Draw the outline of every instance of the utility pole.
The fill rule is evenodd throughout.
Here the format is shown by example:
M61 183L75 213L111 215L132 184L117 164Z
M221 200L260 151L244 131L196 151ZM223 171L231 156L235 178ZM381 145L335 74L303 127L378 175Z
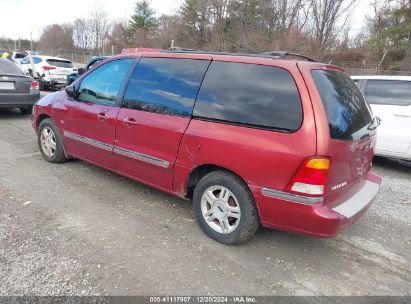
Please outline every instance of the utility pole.
M30 32L30 38L31 36L30 45L30 51L33 51L33 43L32 32Z
M19 37L18 41L19 51L21 50L21 38Z

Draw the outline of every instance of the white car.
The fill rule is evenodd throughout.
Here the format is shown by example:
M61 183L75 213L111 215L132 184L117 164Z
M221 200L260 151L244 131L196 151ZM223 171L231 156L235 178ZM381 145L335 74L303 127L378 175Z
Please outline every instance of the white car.
M374 114L382 119L380 126L378 127L375 154L388 157L411 160L411 76L352 76L352 78L357 84L371 108Z
M73 72L78 70L74 68L72 61L66 59L55 57L34 55L36 56L32 56L35 67L36 75L31 75L36 78L42 78L39 80L40 84L40 89L49 88L60 88L65 86L67 81L67 75ZM31 65L29 61L29 57L25 57L20 63L21 70L27 75L33 74L31 70L32 70Z
M19 65L22 60L26 57L26 54L25 54L21 52L13 52L12 54L12 58L14 62L18 65Z

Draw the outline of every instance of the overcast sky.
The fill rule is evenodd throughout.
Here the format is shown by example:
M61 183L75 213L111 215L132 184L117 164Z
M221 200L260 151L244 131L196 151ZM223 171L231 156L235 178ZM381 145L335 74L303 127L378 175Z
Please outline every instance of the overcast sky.
M0 0L0 37L8 37L14 39L22 38L30 39L30 32L33 32L33 39L38 39L44 26L49 24L70 22L79 17L87 16L92 9L97 5L105 9L108 13L111 19L127 19L132 13L136 0L103 0L99 1L87 0L67 0L63 1L53 0ZM371 13L369 6L370 0L358 0L358 3L351 17L351 24L352 34L358 33L364 24L366 15ZM165 14L173 14L178 8L183 0L151 0L152 6L156 11L158 15Z

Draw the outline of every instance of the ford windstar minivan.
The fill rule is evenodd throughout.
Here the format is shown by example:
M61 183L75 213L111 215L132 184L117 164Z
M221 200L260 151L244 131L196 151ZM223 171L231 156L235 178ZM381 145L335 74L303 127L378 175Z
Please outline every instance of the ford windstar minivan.
M286 53L255 55L176 50L119 55L111 58L92 68L65 90L44 97L34 107L33 124L38 136L38 144L45 161L60 163L71 157L78 158L174 195L193 201L194 212L199 225L209 237L226 244L240 243L253 236L260 226L323 237L331 237L353 223L363 215L379 190L380 178L371 172L375 135L379 120L375 118L356 85L339 67L306 60L286 59Z

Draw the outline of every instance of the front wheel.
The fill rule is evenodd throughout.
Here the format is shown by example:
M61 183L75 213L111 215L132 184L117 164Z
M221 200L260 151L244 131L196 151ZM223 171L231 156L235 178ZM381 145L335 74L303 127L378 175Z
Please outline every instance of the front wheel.
M208 174L200 180L195 189L193 199L195 215L200 226L207 235L217 241L226 244L238 244L243 242L252 237L258 229L260 224L258 213L252 195L247 186L241 179L234 175L223 171L217 171Z
M38 133L38 145L41 153L44 159L49 162L54 163L61 163L67 160L66 158L61 137L58 129L54 123L52 119L48 118L41 121L39 126Z

